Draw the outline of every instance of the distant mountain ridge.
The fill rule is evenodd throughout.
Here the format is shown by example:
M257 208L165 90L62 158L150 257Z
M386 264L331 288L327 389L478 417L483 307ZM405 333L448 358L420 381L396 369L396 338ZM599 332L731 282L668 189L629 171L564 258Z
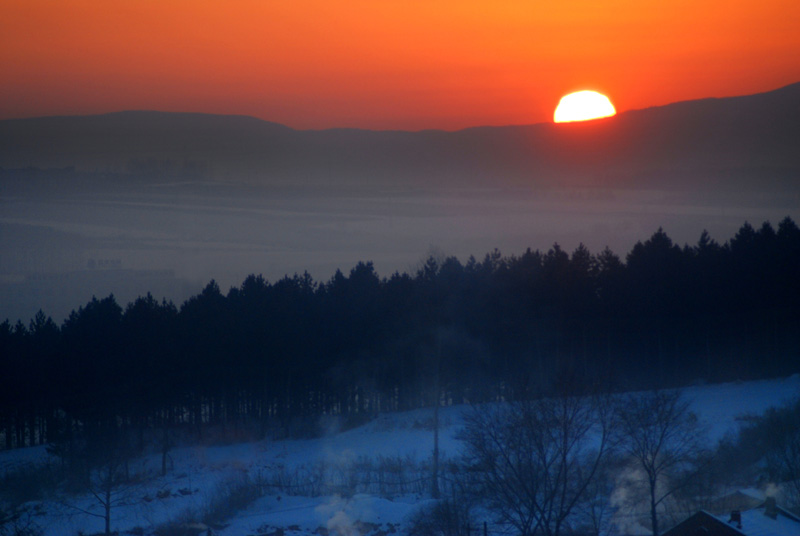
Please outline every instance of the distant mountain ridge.
M582 123L467 128L459 131L377 131L353 129L299 130L251 117L168 112L132 111L89 116L49 117L0 121L0 169L75 167L79 171L110 171L134 174L156 169L160 175L195 173L206 179L264 184L298 184L494 186L558 185L715 188L720 186L800 188L800 82L772 91L749 96L695 100L621 113L615 117Z

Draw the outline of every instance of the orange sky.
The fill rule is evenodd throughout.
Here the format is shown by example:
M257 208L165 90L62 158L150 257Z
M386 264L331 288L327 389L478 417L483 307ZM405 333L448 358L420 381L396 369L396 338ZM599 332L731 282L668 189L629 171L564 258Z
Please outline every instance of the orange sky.
M550 120L560 96L573 90L594 89L608 95L619 111L696 98L756 93L800 81L800 2L796 0L560 0L556 1L378 0L3 0L0 6L0 118L98 113L137 109L252 115L298 128L358 127L380 129L455 129L478 125L528 124Z

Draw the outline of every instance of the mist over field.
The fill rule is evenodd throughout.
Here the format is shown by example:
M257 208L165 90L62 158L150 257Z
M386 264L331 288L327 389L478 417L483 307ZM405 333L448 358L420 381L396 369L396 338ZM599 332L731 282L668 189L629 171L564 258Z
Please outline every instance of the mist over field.
M178 185L149 187L142 192L72 194L49 198L5 197L0 228L3 244L1 317L28 320L40 309L59 320L92 297L113 294L124 304L147 292L180 303L214 278L223 289L238 285L251 273L262 274L269 280L307 271L317 280L327 281L338 269L346 273L359 261L373 261L379 275L414 271L429 254L453 255L465 262L471 254L479 259L496 248L505 254L522 254L527 248L547 250L556 242L570 252L582 242L595 254L607 246L622 256L661 227L679 244L695 244L704 228L720 243L731 238L744 221L776 223L797 212L780 199L763 201L741 197L738 207L699 202L671 192L580 189L538 191L530 189L487 189L350 192L271 192L227 186Z

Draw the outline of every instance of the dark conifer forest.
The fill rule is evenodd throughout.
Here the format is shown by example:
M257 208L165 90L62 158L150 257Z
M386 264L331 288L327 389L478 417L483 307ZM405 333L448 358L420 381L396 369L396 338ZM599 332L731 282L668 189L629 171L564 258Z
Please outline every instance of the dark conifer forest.
M213 281L181 306L148 295L124 306L111 297L95 298L72 312L60 327L42 311L27 323L0 323L0 441L5 449L52 442L87 434L181 428L200 435L209 425L293 435L311 434L322 415L357 421L380 412L456 403L521 399L546 395L567 376L576 391L598 389L627 390L789 375L800 370L800 228L787 217L775 229L767 222L757 229L746 223L723 245L703 233L696 245L679 247L660 229L622 258L607 249L595 254L582 246L570 253L558 247L508 256L494 250L482 259L430 258L415 272L379 277L370 262L360 262L347 274L337 272L328 282L315 282L307 273L270 282L254 274L226 293Z

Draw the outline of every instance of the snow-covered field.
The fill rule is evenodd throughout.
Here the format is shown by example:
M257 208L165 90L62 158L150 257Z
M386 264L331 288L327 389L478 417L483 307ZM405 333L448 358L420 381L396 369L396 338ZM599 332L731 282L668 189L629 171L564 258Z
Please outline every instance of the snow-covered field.
M280 470L289 475L299 468L324 463L334 466L344 461L385 458L418 462L429 458L433 449L433 434L430 428L431 411L418 411L381 415L363 426L340 433L333 429L324 437L311 440L264 441L215 446L176 448L171 453L171 471L164 477L160 477L161 457L155 453L131 464L131 473L145 475L142 483L128 488L112 511L112 529L121 533L150 534L155 527L171 521L198 521L197 516L225 486L247 477L253 480ZM293 496L285 493L267 494L227 521L215 534L226 536L269 534L292 536L339 534L346 536L361 534L404 534L408 516L431 498L418 492L385 497L362 494L343 496L333 494L316 497ZM709 445L736 430L746 415L755 415L800 395L800 374L785 379L696 386L683 390L699 418L707 424ZM97 500L89 495L71 499L55 498L42 503L42 514L34 518L47 536L103 533L103 519L79 511L102 513ZM466 406L455 406L441 409L440 449L445 457L458 456L460 445L457 436ZM43 462L47 455L43 446L12 451L0 451L0 473L23 465Z

